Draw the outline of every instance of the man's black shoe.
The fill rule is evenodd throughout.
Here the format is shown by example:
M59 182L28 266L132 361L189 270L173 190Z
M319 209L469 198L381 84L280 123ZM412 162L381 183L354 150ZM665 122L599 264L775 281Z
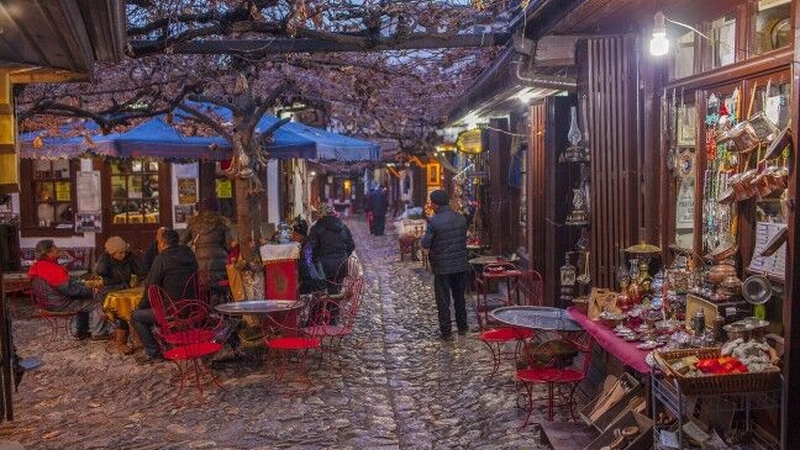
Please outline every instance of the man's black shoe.
M469 329L459 329L458 332L459 335L463 336L468 334L469 333Z
M450 333L446 333L448 334L442 334L440 335L440 339L444 341L452 341L453 339L453 335Z
M92 337L91 333L87 331L83 332L76 332L73 336L75 340L82 341L88 339Z
M90 338L93 341L106 341L111 340L113 336L111 334L105 333L106 334L95 335L91 335Z

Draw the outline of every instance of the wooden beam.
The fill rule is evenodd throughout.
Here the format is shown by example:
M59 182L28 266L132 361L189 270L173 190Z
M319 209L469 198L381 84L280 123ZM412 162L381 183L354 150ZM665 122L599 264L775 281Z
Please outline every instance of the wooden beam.
M795 276L794 272L800 265L800 237L797 232L800 228L800 215L797 210L798 194L800 194L800 184L798 180L798 169L800 165L800 159L796 156L800 134L797 127L800 122L800 99L796 93L800 88L800 69L797 64L791 64L792 91L796 94L790 96L790 109L795 156L791 158L790 179L788 190L789 205L787 221L789 229L789 234L787 247L788 251L785 277L786 281L786 296L783 302L783 327L785 342L783 361L784 392L781 410L784 436L782 436L781 448L800 448L800 427L794 426L800 422L800 409L790 406L800 404L800 385L796 382L800 377L800 342L794 336L800 328L800 309L795 300L800 294L800 276ZM797 30L800 25L800 2L792 1L791 6L792 28ZM800 56L800 33L794 32L792 61L797 61Z
M44 83L57 83L80 82L90 81L89 73L80 73L62 70L54 69L37 68L21 71L17 71L10 73L10 83L15 84Z
M461 34L450 36L414 35L402 40L384 37L373 39L365 38L359 42L337 42L333 40L284 38L249 40L242 39L202 40L177 43L168 47L170 52L176 54L222 54L243 53L267 55L271 54L302 53L366 52L393 50L480 47L489 47L505 45L511 37L510 33L487 33L485 34ZM146 52L159 44L155 41L131 41L130 45L134 55Z

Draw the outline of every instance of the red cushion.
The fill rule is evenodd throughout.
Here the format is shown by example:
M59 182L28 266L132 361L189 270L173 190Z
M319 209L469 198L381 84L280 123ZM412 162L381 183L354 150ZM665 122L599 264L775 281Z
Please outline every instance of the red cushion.
M170 344L176 345L202 343L211 342L215 336L216 333L212 330L204 329L198 329L194 330L191 330L171 333L167 335L163 336L164 341Z
M315 338L291 337L283 337L279 338L269 339L265 342L268 348L282 350L298 350L318 348L321 346L320 340Z
M533 331L528 329L507 327L484 331L478 336L482 340L490 342L503 342L529 338L533 336Z
M524 382L539 383L568 383L579 382L585 378L581 372L573 369L545 368L531 368L527 369L522 369L517 371L517 379Z
M164 352L164 358L170 360L180 360L195 359L215 353L223 348L222 344L211 342L203 342L205 343L191 344L175 347Z

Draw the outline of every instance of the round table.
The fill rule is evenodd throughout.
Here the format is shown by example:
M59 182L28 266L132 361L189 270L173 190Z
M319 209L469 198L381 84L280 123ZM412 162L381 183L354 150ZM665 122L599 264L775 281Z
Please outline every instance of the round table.
M532 306L511 306L498 308L490 312L490 315L497 321L506 325L531 329L535 330L569 332L583 331L581 325L576 321L572 317L566 310L552 307Z
M131 288L108 292L103 303L103 308L107 316L112 320L121 319L129 323L132 311L136 309L143 295L144 291L144 287Z
M468 263L471 265L480 266L484 266L489 264L500 263L498 264L507 263L514 263L520 258L516 257L511 259L507 259L499 256L479 256L469 260Z
M268 314L273 313L284 312L299 308L301 306L298 301L288 300L273 300L266 299L262 300L250 300L235 302L224 303L216 305L215 308L218 312L228 315Z

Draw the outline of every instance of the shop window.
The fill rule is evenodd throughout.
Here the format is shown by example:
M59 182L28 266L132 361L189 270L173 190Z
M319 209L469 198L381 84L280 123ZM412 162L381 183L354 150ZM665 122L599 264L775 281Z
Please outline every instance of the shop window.
M114 224L133 224L150 223L154 224L159 222L159 162L146 160L111 161L111 206Z
M677 39L676 43L675 58L673 69L673 78L678 79L690 76L694 74L695 42L695 34L692 30Z
M754 54L760 54L783 47L790 45L792 34L790 15L791 9L791 0L762 0L758 2L753 22L754 26L752 47Z
M55 160L24 160L21 164L22 179L31 181L25 184L20 195L21 216L23 228L30 230L35 229L32 235L46 235L53 230L62 230L70 232L74 228L75 194L74 175L77 168L67 159Z
M220 162L215 162L215 191L219 207L219 212L224 216L231 220L236 221L236 208L234 190L234 182L226 175L225 171L229 166L230 163Z
M711 22L712 50L712 67L715 68L731 64L735 62L736 46L736 16L732 13Z

